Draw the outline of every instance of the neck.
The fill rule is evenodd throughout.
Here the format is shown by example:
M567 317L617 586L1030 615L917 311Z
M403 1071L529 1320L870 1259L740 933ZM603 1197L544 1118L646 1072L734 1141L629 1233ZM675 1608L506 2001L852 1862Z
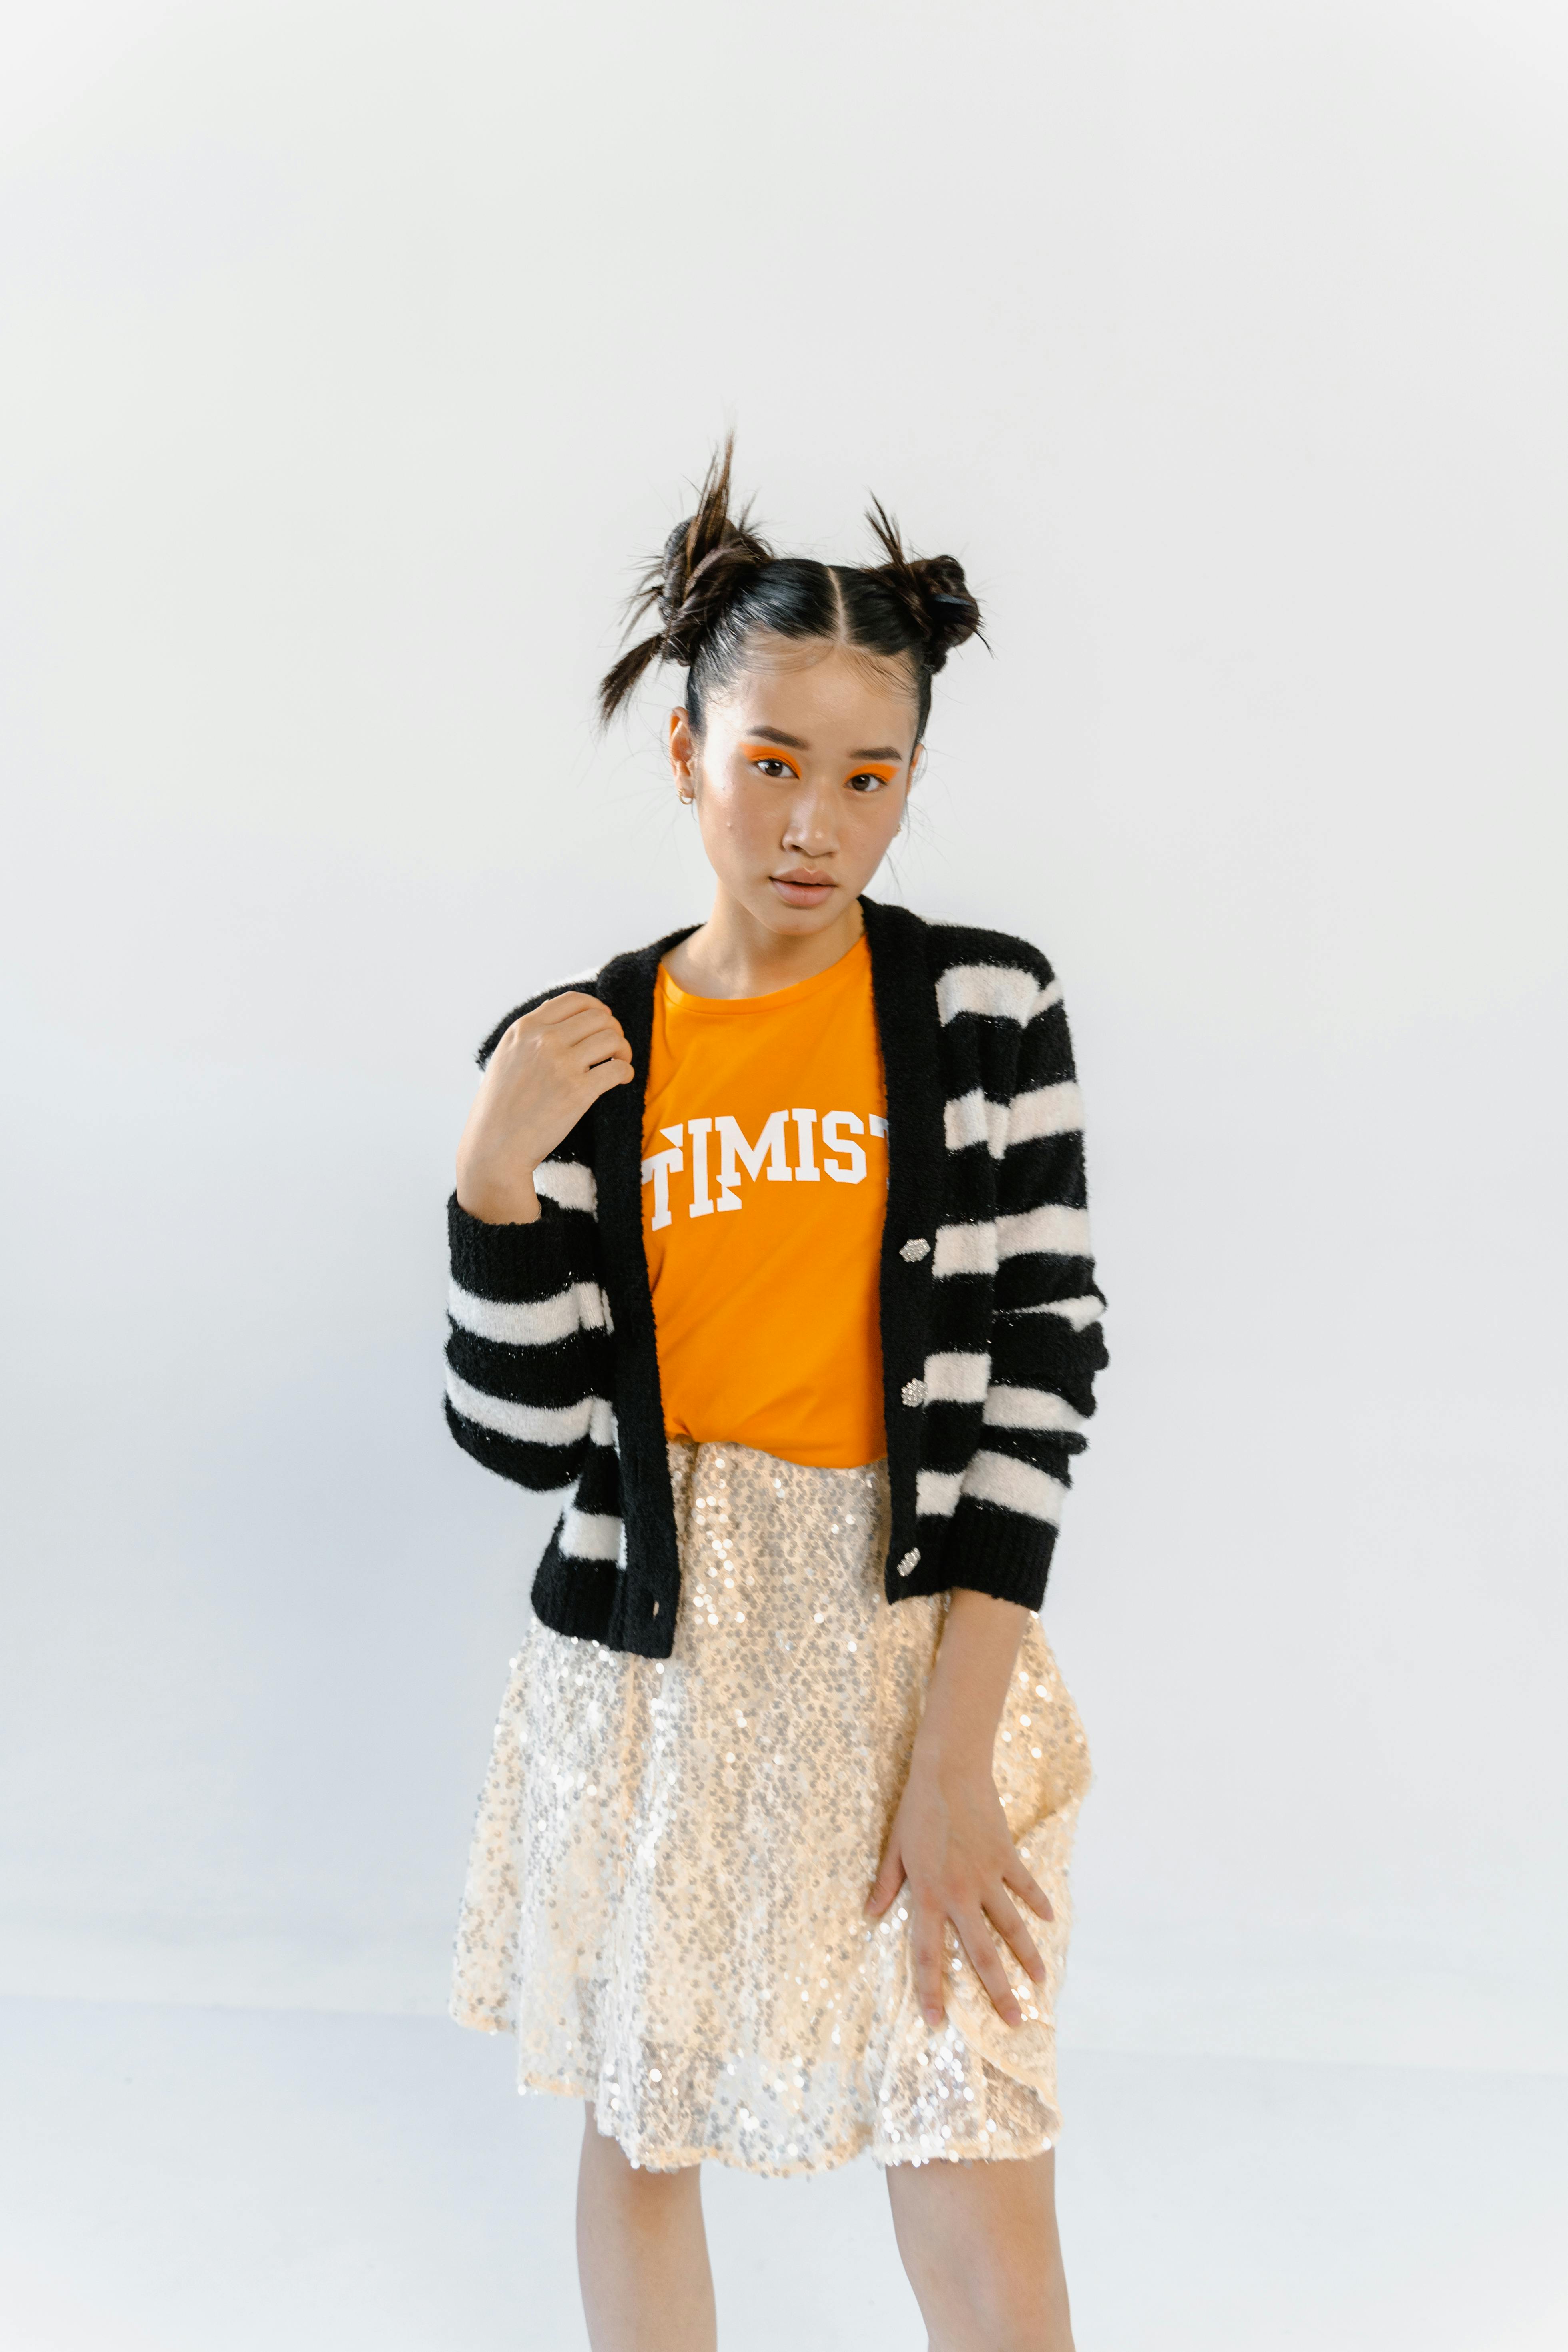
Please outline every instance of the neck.
M801 933L782 933L767 928L721 887L709 919L664 960L676 983L694 994L731 1000L769 994L814 977L837 962L852 949L864 929L859 903L853 899L826 929Z

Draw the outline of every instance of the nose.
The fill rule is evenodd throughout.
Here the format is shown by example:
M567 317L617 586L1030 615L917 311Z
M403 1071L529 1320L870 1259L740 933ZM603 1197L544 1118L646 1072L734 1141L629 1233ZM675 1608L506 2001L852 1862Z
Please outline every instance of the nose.
M783 835L783 846L813 860L835 855L837 845L835 801L828 792L806 790L795 796L787 815Z

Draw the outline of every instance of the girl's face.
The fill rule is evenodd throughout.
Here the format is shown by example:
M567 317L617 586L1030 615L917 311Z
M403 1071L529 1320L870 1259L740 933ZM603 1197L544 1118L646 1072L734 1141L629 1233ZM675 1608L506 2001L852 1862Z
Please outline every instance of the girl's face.
M900 824L921 749L914 740L917 705L908 663L826 645L763 637L736 683L708 704L703 740L695 743L685 710L672 712L668 729L672 767L682 798L693 797L703 845L723 891L768 931L795 937L822 932L842 918L872 877Z

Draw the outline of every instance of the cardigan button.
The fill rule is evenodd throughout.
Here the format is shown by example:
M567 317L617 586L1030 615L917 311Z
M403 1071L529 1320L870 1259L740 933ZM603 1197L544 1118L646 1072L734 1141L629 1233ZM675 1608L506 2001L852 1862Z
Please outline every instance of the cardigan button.
M918 1237L908 1240L898 1252L901 1259L911 1265L917 1264L930 1255L931 1245L927 1239Z
M919 1562L921 1555L918 1547L910 1549L897 1564L896 1572L900 1578L906 1578L911 1574Z
M926 1393L925 1385L922 1380L915 1378L903 1384L900 1393L903 1403L908 1407L916 1408L923 1404Z

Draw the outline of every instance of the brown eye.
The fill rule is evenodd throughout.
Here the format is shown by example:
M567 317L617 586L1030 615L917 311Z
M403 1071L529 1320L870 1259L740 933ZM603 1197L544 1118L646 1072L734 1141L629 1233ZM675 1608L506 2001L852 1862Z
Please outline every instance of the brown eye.
M873 772L861 772L848 779L850 789L859 793L873 792L883 788L889 780Z
M772 781L784 776L795 776L795 771L786 762L775 758L764 758L752 761L753 766Z

